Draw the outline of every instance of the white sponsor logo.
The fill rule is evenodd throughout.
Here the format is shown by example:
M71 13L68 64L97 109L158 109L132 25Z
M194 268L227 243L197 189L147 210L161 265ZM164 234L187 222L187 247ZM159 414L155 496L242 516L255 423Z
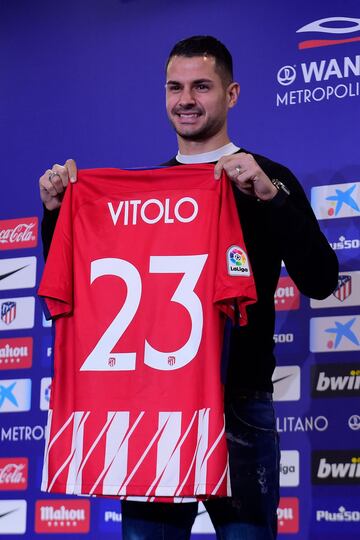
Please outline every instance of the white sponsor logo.
M284 86L287 86L291 84L295 81L296 77L296 70L293 66L289 65L286 65L279 69L279 70L277 74L277 79L280 84Z
M359 249L360 247L360 238L346 239L347 238L343 235L339 237L338 241L334 242L329 242L330 245L335 251L340 250Z
M25 500L16 499L12 500L4 500L0 501L0 535L9 534L25 534L26 530L26 519L27 503Z
M360 350L360 316L338 316L336 317L322 317L310 319L310 348L311 352L332 352L353 351Z
M360 430L360 415L354 414L355 415L351 415L348 420L348 425L351 430L356 431Z
M353 58L345 56L341 62L338 58L333 58L329 60L313 61L309 63L301 63L301 72L302 77L298 77L298 70L294 67L287 65L280 68L277 73L278 82L283 86L289 86L299 79L299 85L308 85L314 82L320 84L315 87L304 87L285 91L276 95L276 104L278 107L312 103L352 97L358 97L360 94L360 82L354 78L360 76L360 55L357 55ZM321 84L328 80L331 84Z
M329 17L313 21L305 25L297 30L297 33L315 32L319 32L333 34L342 34L351 33L360 30L360 18L338 17ZM325 23L338 23L343 22L348 23L342 27L338 26L329 26Z
M274 393L273 397L274 401L296 401L300 399L300 379L301 374L300 367L295 365L289 366L277 366L274 371L272 379L274 387Z
M2 316L0 320L0 331L7 331L12 330L32 328L34 327L35 306L35 297L19 297L15 298L1 298L1 306L14 305L14 311L11 319L7 320ZM2 314L3 316L3 309Z
M344 307L360 305L360 271L356 271L352 272L340 273L339 278L338 285L334 292L324 300L319 300L311 299L310 304L312 308L319 308Z
M104 516L104 520L107 524L107 522L120 523L122 520L122 516L120 512L119 513L114 511L105 511Z
M6 380L0 380L0 413L15 412L28 411L31 407L31 379L8 379Z
M36 269L37 261L36 257L25 257L21 258L12 258L0 260L0 290L20 289L25 288L31 288L35 287L36 281Z
M355 479L360 478L360 463L357 459L355 462L350 461L346 462L327 463L326 458L321 458L319 464L317 473L317 477L321 479L331 478L336 479L341 479L350 478Z
M195 199L188 197L183 197L175 203L170 198L166 198L163 202L157 199L149 199L145 201L137 200L131 200L119 201L116 210L112 202L107 202L113 224L116 225L120 217L122 225L136 225L139 219L145 223L150 224L155 224L161 220L166 224L171 224L177 221L183 223L187 223L193 221L196 217L198 213L198 205Z
M319 371L316 387L317 392L324 392L329 390L336 392L350 390L360 390L360 375L355 375L355 371L349 375L339 376L327 376L325 371Z
M296 450L287 450L289 451L281 450L280 471L280 487L295 487L299 486L299 452Z
M345 506L340 506L337 512L333 512L326 510L316 510L316 521L319 522L342 522L340 523L347 522L360 522L360 511L356 510L350 510L352 511L346 510Z
M311 204L315 214L318 219L333 219L349 217L360 217L360 182L352 182L350 183L346 183L321 186L316 186L311 189Z
M294 341L294 334L292 333L281 333L277 334L274 334L274 342L278 344L293 343Z
M48 410L49 408L50 397L51 387L52 380L51 377L46 377L41 379L40 398L40 409L44 411Z
M311 416L307 417L299 417L287 416L282 418L278 417L276 419L276 428L279 433L288 432L310 432L315 431L322 432L327 430L328 426L328 419L324 416L319 416L315 417Z
M46 427L38 425L33 426L25 425L20 425L18 426L11 426L8 428L1 428L0 433L0 438L1 442L7 441L12 442L35 441L39 441L45 439Z

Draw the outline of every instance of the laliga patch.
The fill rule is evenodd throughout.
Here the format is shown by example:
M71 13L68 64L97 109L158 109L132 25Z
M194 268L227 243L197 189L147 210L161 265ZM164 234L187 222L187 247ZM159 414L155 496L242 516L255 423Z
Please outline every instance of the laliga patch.
M250 276L250 270L247 255L243 249L238 246L231 246L227 251L226 257L227 261L228 274L232 276Z

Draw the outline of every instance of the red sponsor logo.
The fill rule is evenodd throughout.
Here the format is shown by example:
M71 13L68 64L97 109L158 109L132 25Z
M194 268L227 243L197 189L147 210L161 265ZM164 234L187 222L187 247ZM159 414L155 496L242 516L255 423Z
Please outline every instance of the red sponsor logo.
M32 366L33 344L33 338L29 337L24 337L22 338L18 338L0 339L0 370L29 368Z
M279 506L277 511L278 521L278 533L299 533L299 499L295 497L282 497L280 499Z
M274 298L275 306L276 311L285 310L294 310L299 309L300 305L300 293L292 279L287 276L283 276L285 277L280 277L275 294Z
M28 486L28 458L18 458L10 457L8 458L0 458L0 491L26 490Z
M38 533L59 533L64 534L85 533L89 532L90 516L90 500L66 499L59 500L49 499L47 500L40 500L36 501L35 531Z
M29 218L23 218L7 220L0 220L0 250L15 249L36 247L38 242L38 217L31 217Z

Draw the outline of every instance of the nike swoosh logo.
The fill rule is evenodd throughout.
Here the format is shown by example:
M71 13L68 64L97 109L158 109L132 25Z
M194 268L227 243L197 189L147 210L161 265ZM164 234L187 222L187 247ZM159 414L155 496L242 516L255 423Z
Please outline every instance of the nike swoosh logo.
M289 374L289 375L282 377L278 379L276 379L272 381L273 383L274 384L275 384L281 381L293 376L293 374Z
M3 274L0 275L0 281L20 271L30 265L26 265L22 267L7 273Z
M8 515L17 511L19 509L14 509L12 510L11 510L7 512L0 514L0 519L7 516Z

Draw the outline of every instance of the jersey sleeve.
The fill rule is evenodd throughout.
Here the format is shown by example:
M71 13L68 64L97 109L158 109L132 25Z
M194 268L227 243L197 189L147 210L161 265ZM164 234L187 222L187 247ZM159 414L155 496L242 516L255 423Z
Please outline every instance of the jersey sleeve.
M72 311L73 303L73 233L72 212L73 186L69 184L64 197L45 266L38 291L38 295L44 298L51 317L67 314Z
M255 283L244 241L239 217L231 185L224 172L221 178L221 200L219 216L217 266L217 272L215 281L214 300L222 311L234 321L242 326L247 324L247 317L246 306L253 303L257 300Z

